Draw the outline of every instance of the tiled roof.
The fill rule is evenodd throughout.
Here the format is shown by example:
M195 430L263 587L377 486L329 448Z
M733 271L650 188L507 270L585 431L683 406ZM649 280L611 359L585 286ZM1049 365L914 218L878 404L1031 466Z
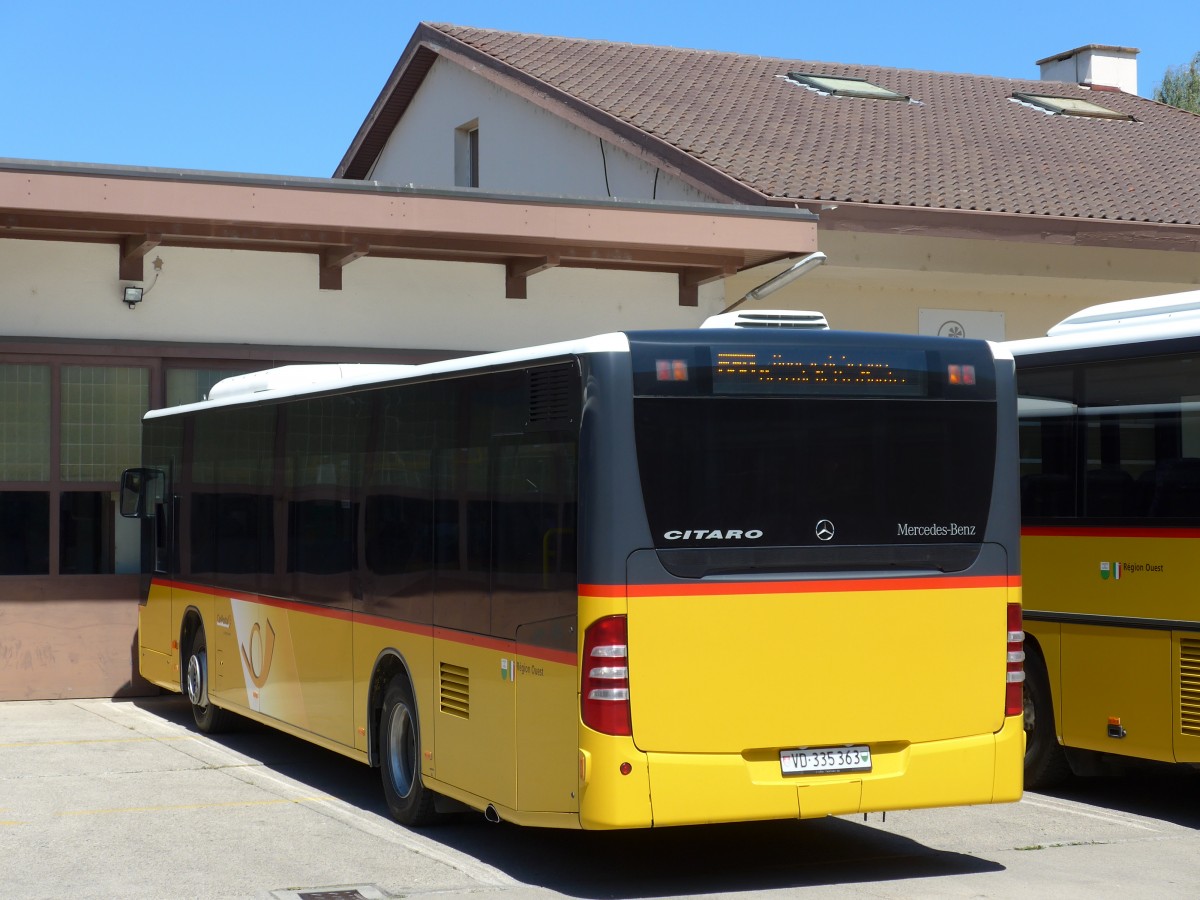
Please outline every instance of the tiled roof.
M710 172L716 192L731 179L765 202L800 201L979 211L1161 223L1200 224L1200 117L1131 94L1086 89L1078 85L870 66L770 58L739 54L534 35L434 24L417 30L441 49L462 53L553 97L566 98L594 122L608 122L662 159L689 159L692 175L704 181ZM789 71L861 78L912 98L906 102L821 95L786 79ZM1077 97L1134 117L1132 121L1052 115L1012 100L1014 91Z

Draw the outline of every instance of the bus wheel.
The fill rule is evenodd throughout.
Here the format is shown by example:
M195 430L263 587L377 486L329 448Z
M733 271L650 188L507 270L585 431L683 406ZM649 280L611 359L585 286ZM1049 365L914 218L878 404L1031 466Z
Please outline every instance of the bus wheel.
M185 689L192 706L194 720L198 730L204 733L217 733L228 728L230 714L211 703L208 694L208 668L205 633L201 625L193 637L188 655L185 680Z
M390 683L384 699L380 732L380 753L382 780L385 795L392 817L403 825L420 826L432 824L437 817L434 808L435 794L424 787L420 772L421 746L416 707L407 678L398 674Z
M1054 786L1065 780L1071 773L1067 758L1057 739L1051 695L1046 667L1038 651L1029 649L1025 662L1025 679L1023 689L1024 723L1026 738L1026 749L1024 761L1024 783L1026 788L1040 789Z

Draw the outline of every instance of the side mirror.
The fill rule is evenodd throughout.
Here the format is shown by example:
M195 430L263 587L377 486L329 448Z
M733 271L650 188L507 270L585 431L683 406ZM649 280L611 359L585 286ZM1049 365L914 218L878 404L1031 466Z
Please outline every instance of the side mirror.
M161 470L149 468L136 468L125 470L122 475L120 494L120 514L127 518L153 518L164 497L165 477Z

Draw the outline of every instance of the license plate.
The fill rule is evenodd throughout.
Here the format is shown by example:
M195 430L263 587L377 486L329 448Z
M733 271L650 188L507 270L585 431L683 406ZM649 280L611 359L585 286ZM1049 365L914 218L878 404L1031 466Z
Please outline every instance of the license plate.
M852 746L780 750L780 757L782 775L798 775L814 773L831 773L853 771L871 771L871 749L866 746L856 745Z

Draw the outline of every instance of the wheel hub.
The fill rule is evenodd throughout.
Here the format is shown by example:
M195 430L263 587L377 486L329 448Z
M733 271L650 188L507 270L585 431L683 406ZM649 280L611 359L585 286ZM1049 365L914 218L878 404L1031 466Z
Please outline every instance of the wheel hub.
M408 797L412 790L416 779L416 734L408 707L398 703L391 712L388 734L388 765L392 783L398 795L403 798Z
M192 654L189 659L186 676L186 687L189 700L195 706L204 708L207 704L206 675L204 658L198 654Z

